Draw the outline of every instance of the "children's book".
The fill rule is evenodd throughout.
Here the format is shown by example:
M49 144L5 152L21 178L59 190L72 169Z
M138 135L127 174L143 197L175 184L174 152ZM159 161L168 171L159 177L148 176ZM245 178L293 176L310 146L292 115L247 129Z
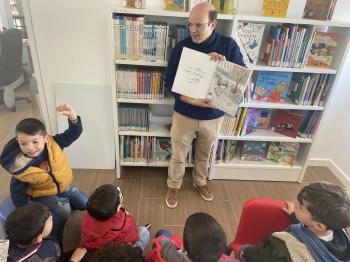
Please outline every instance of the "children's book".
M249 108L246 115L244 124L241 133L241 135L245 135L250 133L256 130L257 129L263 129L267 130L269 127L269 123L271 118L272 110L268 109L263 109Z
M303 18L309 19L324 20L330 20L334 9L336 0L307 0L305 6L303 16Z
M308 61L308 65L316 67L329 68L331 64L339 38L339 34L335 32L315 32L312 44L309 52Z
M266 142L246 141L244 144L241 157L241 160L254 161L261 161L265 159L268 143Z
M286 17L287 12L289 3L289 0L264 0L263 3L263 16L279 17L283 18Z
M164 7L166 10L175 11L186 11L186 1L184 0L164 0Z
M271 128L272 131L275 132L291 137L296 137L298 133L301 124L304 118L304 113L301 113L296 111L280 110L276 110L274 115L272 119Z
M223 111L228 114L234 116L236 112L248 83L252 72L252 70L230 62L225 60L220 62L211 60L210 56L204 53L183 47L182 53L175 78L172 89L173 92L194 98L207 99L212 106Z
M216 13L229 14L234 14L235 12L235 0L211 0L211 2L215 8L215 10L218 12Z
M231 140L226 140L225 143L225 152L224 161L226 164L231 163L232 163L235 158L236 154L237 146L237 141Z
M171 156L171 140L170 138L166 138L158 137L157 139L156 137L155 154L155 160L159 161L163 161L170 160Z
M259 52L264 31L265 27L265 24L252 23L244 22L239 22L237 29L237 44L239 45L245 64L251 64L255 65L257 61L259 56Z
M210 2L210 0L188 0L188 6L187 11L189 11L195 6L200 3L206 2Z
M280 72L260 71L256 81L255 88L253 95L253 99L258 100L276 103L284 103L288 90L289 85L292 77L292 73L288 72Z
M145 8L145 0L123 0L123 7L132 8L136 8L140 9L141 8Z
M266 159L275 162L285 165L293 166L295 162L299 148L299 143L276 142L271 142L268 149Z

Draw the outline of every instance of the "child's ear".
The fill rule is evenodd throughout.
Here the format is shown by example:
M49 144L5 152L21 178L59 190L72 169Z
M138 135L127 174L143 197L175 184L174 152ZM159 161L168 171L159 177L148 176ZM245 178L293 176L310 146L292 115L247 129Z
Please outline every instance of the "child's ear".
M118 213L122 207L122 203L121 202L118 206L117 211Z
M49 135L45 134L47 135L44 135L44 139L45 143L47 143L49 139Z
M43 234L39 234L35 239L35 243L41 243L43 240Z
M320 232L326 232L328 230L326 226L323 224L319 222L318 221L315 225L316 229Z

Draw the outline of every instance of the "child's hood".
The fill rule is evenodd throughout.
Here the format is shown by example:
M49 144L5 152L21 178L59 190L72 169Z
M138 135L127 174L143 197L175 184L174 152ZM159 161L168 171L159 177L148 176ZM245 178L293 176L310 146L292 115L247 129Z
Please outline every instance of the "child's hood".
M6 144L0 156L0 163L5 170L12 174L11 169L12 166L17 156L21 151L20 147L15 137Z

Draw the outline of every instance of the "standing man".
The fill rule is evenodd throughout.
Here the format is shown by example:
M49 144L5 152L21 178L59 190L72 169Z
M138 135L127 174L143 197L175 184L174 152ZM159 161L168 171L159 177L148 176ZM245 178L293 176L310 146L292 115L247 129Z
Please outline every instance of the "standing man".
M172 92L175 98L175 102L172 126L171 131L172 153L168 174L167 186L166 203L169 208L175 208L177 205L177 193L181 186L183 177L185 172L185 160L190 150L193 139L196 137L195 150L195 166L193 172L193 183L202 198L207 201L212 201L213 195L207 185L208 167L210 154L213 146L217 138L223 112L212 107L207 99L195 99ZM169 92L171 91L174 80L181 55L183 47L187 47L210 55L213 60L227 60L240 65L244 66L242 56L236 42L231 37L227 37L215 31L217 24L217 14L214 7L209 3L200 3L193 8L190 13L187 25L190 32L190 37L178 43L173 50L169 59L167 71L165 75L165 86Z

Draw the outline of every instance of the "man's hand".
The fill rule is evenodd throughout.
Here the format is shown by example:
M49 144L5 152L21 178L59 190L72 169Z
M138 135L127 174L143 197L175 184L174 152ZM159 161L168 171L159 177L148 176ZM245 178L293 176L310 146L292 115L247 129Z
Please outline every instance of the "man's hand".
M282 209L286 214L291 215L293 212L294 214L295 208L295 206L293 202L286 201L287 207L288 208L282 208Z
M210 108L214 108L213 106L209 104L209 101L211 100L203 99L196 99L183 95L181 95L180 98L182 101L195 106Z
M69 120L73 121L77 120L77 115L73 107L69 104L64 104L56 107L56 111L57 115L64 115L68 117L69 119Z
M208 54L211 58L211 60L218 61L224 61L226 60L225 56L219 54L215 52L212 52Z

